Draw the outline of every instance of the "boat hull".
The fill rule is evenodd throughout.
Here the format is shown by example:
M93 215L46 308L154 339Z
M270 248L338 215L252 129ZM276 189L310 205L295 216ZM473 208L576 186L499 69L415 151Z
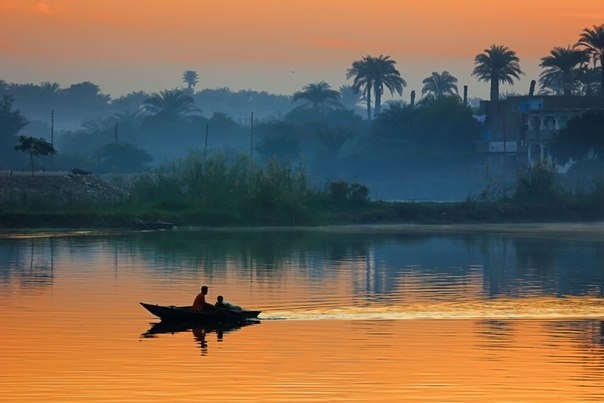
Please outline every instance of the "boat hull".
M190 306L185 307L171 306L163 306L155 304L151 304L140 302L142 306L154 315L158 317L163 321L178 322L211 323L234 323L243 322L257 318L261 311L241 310L232 310L196 311L192 310Z

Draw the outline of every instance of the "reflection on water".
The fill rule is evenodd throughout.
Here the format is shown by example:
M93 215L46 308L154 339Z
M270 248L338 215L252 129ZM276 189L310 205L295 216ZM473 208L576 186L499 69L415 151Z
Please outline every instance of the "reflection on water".
M185 332L190 332L201 350L201 355L208 355L208 346L207 337L212 334L216 334L216 342L223 342L225 334L237 331L244 327L262 323L259 321L251 320L244 322L240 322L236 324L206 324L208 325L189 323L183 323L165 322L161 321L153 324L147 331L140 335L144 338L155 338L163 334L173 334Z
M601 302L604 285L604 227L600 224L566 225L535 225L428 227L406 226L293 229L245 229L157 232L63 232L0 234L0 303L3 307L3 350L0 356L0 401L73 401L134 402L165 401L368 401L468 401L601 401L604 397L604 306ZM155 318L138 305L139 300L166 305L190 305L202 283L210 286L210 300L220 293L237 305L261 311L262 326L239 328L167 327L161 323L148 326Z
M5 240L0 245L0 281L20 280L23 285L52 284L54 260L58 249L62 259L76 259L84 262L93 261L100 256L112 259L116 269L131 264L134 255L155 275L159 276L201 271L207 276L220 276L227 270L238 276L249 276L254 280L272 281L293 268L318 281L332 275L334 267L347 265L355 270L359 281L354 285L359 293L389 294L412 278L419 277L433 288L446 290L459 282L467 283L469 278L480 281L483 293L490 296L514 296L531 294L578 295L601 295L604 272L598 269L604 265L604 237L594 235L592 225L582 231L578 229L569 236L564 232L557 234L542 226L547 236L539 238L538 233L484 232L441 233L411 232L403 227L396 233L393 229L367 234L360 229L336 233L331 230L314 230L295 229L260 233L254 230L189 232L119 233L69 237L65 234L52 233L50 237L43 238L38 235L25 239L23 234L13 238L4 233Z

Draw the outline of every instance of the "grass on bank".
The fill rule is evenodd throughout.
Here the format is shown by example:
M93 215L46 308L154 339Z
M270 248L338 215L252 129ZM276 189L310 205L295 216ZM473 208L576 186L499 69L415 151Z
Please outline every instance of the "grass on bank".
M253 164L245 157L230 159L222 154L216 154L204 161L199 154L192 153L187 157L163 166L154 172L139 175L130 180L114 184L123 190L125 196L115 203L84 203L54 204L50 201L38 200L30 206L8 205L0 206L0 226L7 228L32 227L130 227L136 219L169 221L179 226L284 226L343 224L523 222L554 221L590 221L604 219L604 186L597 183L592 194L573 195L557 187L555 175L545 167L538 166L520 174L514 191L495 200L481 200L470 198L462 202L441 203L431 202L393 202L369 201L367 187L357 183L334 182L324 186L313 185L302 167L292 167L272 161L263 167Z

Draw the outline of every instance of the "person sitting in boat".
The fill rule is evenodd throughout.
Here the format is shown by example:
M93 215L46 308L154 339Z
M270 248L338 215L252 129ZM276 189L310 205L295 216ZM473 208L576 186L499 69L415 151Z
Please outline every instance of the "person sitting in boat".
M214 306L218 308L222 308L232 310L242 310L242 308L240 307L225 301L222 295L217 295L217 300Z
M201 292L197 295L193 303L192 308L193 310L200 311L209 307L213 306L205 301L205 296L207 295L208 291L208 287L206 286L202 286L201 288Z

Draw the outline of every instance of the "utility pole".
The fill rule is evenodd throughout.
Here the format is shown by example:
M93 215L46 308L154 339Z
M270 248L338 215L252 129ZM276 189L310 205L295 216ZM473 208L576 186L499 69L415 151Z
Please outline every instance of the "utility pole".
M51 145L55 146L54 145L54 110L51 110L51 128L50 132L51 136Z
M463 87L463 102L464 106L467 106L468 104L468 87L469 86L465 85Z
M205 138L204 152L203 163L203 171L205 171L205 169L207 161L207 148L208 140L209 124L206 123Z
M54 149L54 109L52 109L51 112L51 128L50 133L51 141L51 145ZM54 170L54 157L52 153L50 157L51 159L51 170Z
M253 157L254 137L254 114L255 113L251 112L251 121L250 119L251 129L250 148L250 162L253 163Z

